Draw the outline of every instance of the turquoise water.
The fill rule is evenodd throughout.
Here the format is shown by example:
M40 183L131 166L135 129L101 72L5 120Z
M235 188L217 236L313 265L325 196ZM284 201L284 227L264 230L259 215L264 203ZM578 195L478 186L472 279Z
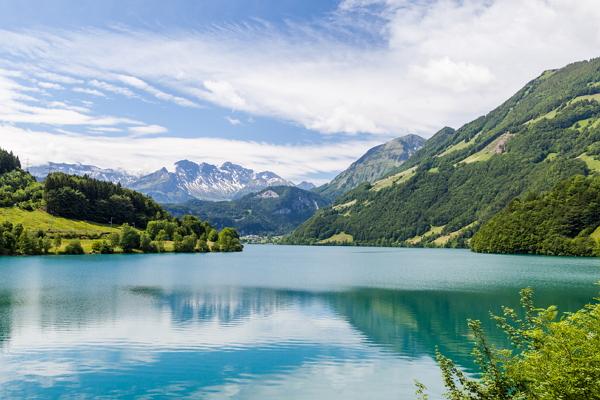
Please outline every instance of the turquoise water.
M541 305L558 304L562 310L576 310L597 295L600 276L600 260L591 259L482 255L461 250L329 247L248 246L242 254L160 255L0 258L0 398L134 398L339 399L412 399L414 378L428 385L432 399L441 397L440 376L432 357L436 345L465 369L473 372L468 356L466 318L481 318L495 343L502 341L487 319L488 311L498 311L500 305L517 305L519 288L530 286L536 288L536 299Z

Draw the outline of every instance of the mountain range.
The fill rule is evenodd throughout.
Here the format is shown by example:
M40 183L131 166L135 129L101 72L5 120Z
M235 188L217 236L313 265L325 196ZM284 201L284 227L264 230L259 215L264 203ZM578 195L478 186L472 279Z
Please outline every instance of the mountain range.
M415 134L410 134L389 141L385 143L372 148L356 161L348 168L335 177L332 181L314 190L327 198L333 199L351 190L365 182L372 183L386 175L400 166L421 148L427 140Z
M157 201L163 203L180 203L194 199L214 201L230 200L242 197L246 194L259 191L271 186L295 186L291 182L270 171L256 172L252 170L230 162L226 162L219 167L208 163L202 163L198 164L188 160L182 160L175 163L175 171L171 172L164 168L143 176L136 176L123 171L111 169L103 169L92 165L76 164L53 163L29 168L29 172L39 180L43 180L51 172L61 172L73 175L87 175L93 178L116 183L152 196ZM311 183L303 182L302 187L310 187Z
M549 190L559 182L577 175L600 174L600 58L571 64L561 69L545 71L497 108L457 129L443 128L426 142L424 146L398 168L376 182L363 184L336 198L332 206L320 210L294 232L289 240L295 243L325 243L341 241L359 244L426 246L467 246L473 233L516 198Z

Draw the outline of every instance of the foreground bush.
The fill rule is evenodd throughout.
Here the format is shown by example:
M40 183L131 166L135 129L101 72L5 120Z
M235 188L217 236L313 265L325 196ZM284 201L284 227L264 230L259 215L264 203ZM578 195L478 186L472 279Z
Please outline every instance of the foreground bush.
M513 309L504 307L502 316L491 316L513 344L513 349L497 349L489 344L482 330L480 321L472 320L468 322L474 337L475 345L473 353L474 360L481 370L482 374L479 380L468 378L453 362L438 351L436 357L442 371L444 382L447 389L446 397L452 400L534 399L539 400L570 399L600 399L600 304L590 304L575 313L569 313L557 321L557 309L553 306L544 309L533 307L532 289L522 289L521 294L522 317ZM423 386L419 384L418 393L422 399L427 397L423 393Z

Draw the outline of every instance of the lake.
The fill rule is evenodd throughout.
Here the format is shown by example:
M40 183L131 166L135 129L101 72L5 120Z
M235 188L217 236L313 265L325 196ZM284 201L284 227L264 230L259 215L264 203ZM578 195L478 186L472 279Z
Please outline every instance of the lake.
M480 318L494 343L504 343L488 317L489 311L498 312L501 305L517 306L519 288L530 286L536 289L536 302L541 305L558 304L563 311L575 311L598 294L599 288L593 284L600 279L600 259L471 254L466 250L280 246L248 245L243 253L228 254L67 256L0 258L0 398L143 398L328 399L413 399L415 378L427 385L432 399L439 399L442 391L439 373L433 358L435 346L472 373L466 318Z

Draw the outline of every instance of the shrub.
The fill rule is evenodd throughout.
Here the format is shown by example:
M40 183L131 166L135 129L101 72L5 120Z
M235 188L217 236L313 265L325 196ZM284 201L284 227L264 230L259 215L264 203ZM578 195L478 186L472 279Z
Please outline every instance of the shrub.
M79 240L71 240L67 245L64 250L64 254L71 255L79 255L84 254L84 250Z
M491 316L505 333L512 344L512 349L497 349L489 345L481 327L480 321L468 321L469 326L473 334L475 345L473 353L475 363L480 367L482 373L480 379L470 379L450 360L437 351L436 358L440 366L447 391L446 397L450 399L535 399L542 400L565 399L600 399L600 303L590 304L575 313L567 314L560 320L556 320L558 311L554 306L546 308L535 308L533 302L533 293L531 289L522 289L521 294L522 317L515 310L504 307L502 316ZM417 393L425 399L422 385L418 385Z
M196 239L195 235L189 235L184 237L180 240L176 240L174 243L174 251L177 252L186 253L190 253L195 251L196 243L197 239Z
M112 254L114 253L114 249L111 245L107 240L103 240L101 241L97 241L93 242L92 247L92 252L98 254Z

